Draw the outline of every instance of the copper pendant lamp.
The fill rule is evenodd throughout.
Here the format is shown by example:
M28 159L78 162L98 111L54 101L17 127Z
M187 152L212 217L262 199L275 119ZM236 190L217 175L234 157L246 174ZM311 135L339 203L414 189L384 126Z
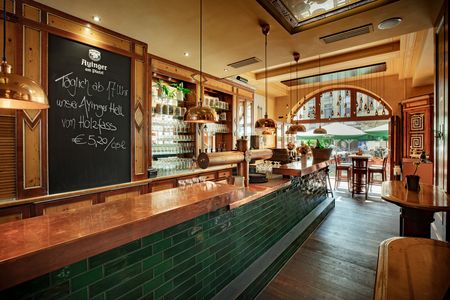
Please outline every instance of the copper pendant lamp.
M6 56L6 6L5 4L6 0L3 0L3 53L2 62L0 66L0 108L11 109L45 109L49 108L47 96L38 83L28 78L12 73L12 66L7 63Z
M323 134L321 135L327 134L327 130L321 127L321 126L320 124L318 128L314 129L313 134Z
M298 123L298 121L295 121L289 128L286 133L289 134L296 134L299 132L306 132L306 129L304 125ZM300 58L300 54L298 52L294 52L293 54L295 62L296 62L296 81L298 77L298 62ZM298 88L296 88L296 99L298 99ZM294 115L293 114L291 111L291 120L293 120ZM292 102L291 104L291 109L292 111Z
M268 24L261 24L262 32L264 34L265 38L265 109L266 109L265 113L264 118L260 119L257 120L255 124L255 128L261 130L267 134L267 132L273 133L276 129L276 125L274 120L269 118L268 117L267 111L268 105L268 92L267 81L268 81L267 77L268 73L267 64L267 37L270 30L270 25Z
M217 114L215 110L209 107L205 107L202 105L203 101L203 85L204 79L203 81L202 62L202 53L203 43L202 39L203 15L203 0L200 0L200 69L200 77L199 81L200 87L200 92L199 105L189 108L186 112L184 116L184 122L191 123L204 124L213 123L217 122L218 118Z

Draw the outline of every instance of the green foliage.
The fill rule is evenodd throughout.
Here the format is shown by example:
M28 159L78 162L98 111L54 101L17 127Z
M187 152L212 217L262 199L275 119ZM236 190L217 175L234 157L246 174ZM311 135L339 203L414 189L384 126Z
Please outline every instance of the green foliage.
M175 83L171 84L171 86L176 88L177 91L178 89L178 91L183 93L183 97L184 96L190 93L192 91L189 89L184 87L184 83L182 82L178 83Z
M161 94L165 96L169 96L170 92L171 93L168 86L164 81L160 80L159 79L156 83L156 84L158 88L161 92Z
M315 144L315 148L318 149L325 149L329 148L329 147L331 144L331 140L327 139L322 139L321 141L318 139L317 139ZM308 142L309 142L308 140L307 144L310 145Z

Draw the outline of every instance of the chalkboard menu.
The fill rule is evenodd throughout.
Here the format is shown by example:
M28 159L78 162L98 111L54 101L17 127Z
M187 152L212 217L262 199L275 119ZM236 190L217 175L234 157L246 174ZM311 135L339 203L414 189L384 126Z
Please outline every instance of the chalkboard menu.
M130 58L54 35L49 35L48 48L48 95L50 103L50 108L48 112L48 152L49 174L49 190L50 194L130 181L131 172L130 151L131 146L130 131Z

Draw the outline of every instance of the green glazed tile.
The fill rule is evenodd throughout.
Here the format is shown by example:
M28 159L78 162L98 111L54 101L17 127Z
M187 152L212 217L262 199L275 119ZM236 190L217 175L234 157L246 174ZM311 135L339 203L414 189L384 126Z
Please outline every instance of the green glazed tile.
M171 238L167 238L167 239L162 240L153 244L153 252L156 253L160 252L166 249L167 249L172 246L172 240Z
M161 298L172 289L173 285L173 283L171 280L160 287L156 289L154 295L155 293L155 299L159 299Z
M147 258L142 261L143 265L143 270L145 270L153 267L163 261L163 254L161 253L157 253Z
M186 249L195 245L195 239L191 237L191 238L180 243L176 245L171 247L164 251L164 259L166 259L172 257L176 255L185 249Z
M109 290L106 293L106 298L107 300L116 299L126 294L130 291L139 287L146 282L152 280L153 278L153 271L154 270L150 269L134 277L130 278L127 281L123 280L115 285ZM142 295L142 290L141 293Z
M81 288L91 285L103 277L103 274L102 267L100 266L98 267L71 279L71 290L74 291Z
M116 259L113 261L109 262L104 265L104 272L105 276L109 275L120 270L137 262L142 260L147 257L150 257L152 254L152 245L149 245L134 252Z
M87 300L88 298L88 292L87 288L86 288L73 292L68 296L62 299L67 300Z
M146 246L147 245L152 244L159 241L163 238L163 232L161 231L159 231L143 238L142 239L142 246Z
M166 260L159 264L154 267L154 275L157 276L158 276L164 273L170 269L173 265L173 260L171 259L167 260Z
M195 257L192 257L192 258L180 264L175 266L171 269L167 271L164 273L164 277L165 281L168 281L182 272L187 269L191 267L195 264Z
M142 287L139 287L129 292L122 296L117 298L113 298L113 299L122 300L135 300L141 297L142 295Z
M89 263L89 268L93 268L100 265L112 260L123 255L125 255L131 252L140 248L140 240L137 240L119 247L100 254L99 254L88 259Z
M143 294L145 294L149 293L153 291L164 283L164 276L161 275L161 276L155 278L143 284Z
M201 263L197 263L197 264L184 271L179 274L173 279L174 285L176 285L180 284L188 279L189 279L195 276L196 274L197 273L202 270L202 266Z
M166 238L176 234L189 228L195 226L195 219L193 219L188 221L187 221L180 224L176 225L164 230L163 232L164 236L164 238Z
M202 283L200 282L189 288L184 292L178 295L176 295L174 299L177 300L191 299L191 297L199 291L202 287Z
M51 280L52 284L56 284L68 279L69 279L87 270L87 260L83 260L81 261L73 264L62 268L58 270L51 273Z
M101 294L99 294L94 297L90 298L90 300L104 300L105 298L105 294L103 293Z
M35 294L34 298L37 299L60 299L70 294L70 285L68 280L64 282L57 285L53 285L46 289L36 294Z
M141 263L136 264L131 266L125 269L102 279L89 287L89 292L90 296L94 296L105 291L110 288L124 281L133 277L141 272Z
M47 274L36 278L13 287L8 289L1 292L1 298L6 299L20 299L25 298L36 292L44 290L50 287L50 278L49 274Z
M175 287L168 293L164 296L164 299L173 299L184 292L193 285L195 284L195 279L193 276L192 278L179 285Z

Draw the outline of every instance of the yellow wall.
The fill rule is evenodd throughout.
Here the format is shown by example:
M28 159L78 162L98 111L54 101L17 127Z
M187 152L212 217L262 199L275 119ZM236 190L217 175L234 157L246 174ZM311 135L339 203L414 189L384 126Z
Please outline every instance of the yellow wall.
M392 109L394 115L401 115L400 102L407 99L426 94L432 94L434 90L434 86L430 85L418 87L412 87L412 80L411 78L399 80L397 75L393 75L375 79L373 78L350 81L333 83L321 86L315 85L311 85L308 87L298 89L298 98L297 98L295 90L290 90L294 111L313 95L319 91L333 87L352 87L370 91L375 94L381 97L384 101L388 103ZM286 121L286 114L288 114L291 109L290 104L290 100L288 96L284 96L275 98L274 115L275 120ZM301 100L296 105L295 97L296 98Z

